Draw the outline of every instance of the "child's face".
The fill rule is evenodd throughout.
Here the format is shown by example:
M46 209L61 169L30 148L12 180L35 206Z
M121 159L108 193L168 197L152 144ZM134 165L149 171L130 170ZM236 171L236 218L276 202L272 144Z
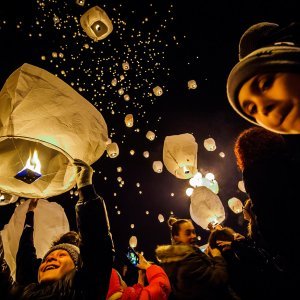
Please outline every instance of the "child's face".
M238 96L240 105L243 111L252 118L260 125L268 130L284 134L300 134L300 74L294 73L269 73L254 76L243 85Z

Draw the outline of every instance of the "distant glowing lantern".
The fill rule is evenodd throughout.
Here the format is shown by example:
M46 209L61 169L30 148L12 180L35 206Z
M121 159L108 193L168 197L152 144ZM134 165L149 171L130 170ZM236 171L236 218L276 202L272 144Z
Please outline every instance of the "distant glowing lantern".
M134 119L132 114L128 114L125 116L125 120L124 120L127 127L133 127L134 123Z
M219 155L222 159L223 158L225 157L225 153L224 152L220 152Z
M134 155L135 154L135 150L131 149L129 153L131 154L129 155Z
M61 194L73 188L76 183L76 168L72 163L74 158L81 159L90 165L99 159L106 149L106 143L108 139L107 126L101 114L95 107L61 79L45 70L29 64L24 64L12 73L6 81L0 93L0 154L1 158L0 179L0 191L26 198L47 198Z
M118 144L114 142L115 143L112 143L108 144L106 148L107 154L108 154L110 158L114 158L118 156L119 154L119 149Z
M121 87L118 91L119 96L120 95L123 95L124 93L124 89L122 88Z
M62 206L55 202L50 202L44 199L39 199L34 215L34 233L33 237L37 258L42 258L49 248L54 239L70 230L68 219ZM4 249L4 258L10 267L13 278L15 278L16 270L16 255L18 250L20 238L23 230L26 214L29 206L30 200L27 200L20 205L16 207L8 223L4 227L2 231L0 232L2 237Z
M188 89L196 89L197 88L197 84L195 80L189 80L188 83Z
M112 86L116 86L117 84L117 80L115 77L113 80L112 78L111 84Z
M76 4L80 6L84 6L85 2L85 0L76 0Z
M207 229L208 224L211 223L215 224L219 224L224 221L225 217L225 211L222 203L219 197L213 192L205 186L201 186L194 189L193 193L191 197L190 211L191 217L195 223L202 227L203 229Z
M119 77L121 81L125 79L125 76L124 75L120 75Z
M153 164L153 170L157 173L162 173L163 169L163 163L160 161L154 161Z
M188 179L192 177L196 174L197 170L197 156L198 146L193 135L187 133L183 134L170 136L166 136L164 143L163 150L163 160L167 170L178 178L183 179Z
M118 173L122 172L122 167L117 167L117 171Z
M144 151L143 154L144 157L147 158L149 157L149 151Z
M159 214L158 217L159 222L162 222L160 223L164 222L164 216L161 214Z
M156 96L161 96L163 93L163 91L161 87L159 86L157 86L153 88L153 91Z
M213 181L215 178L214 174L209 172L209 173L206 174L205 177L206 178L211 181Z
M236 198L237 197L233 197L228 200L228 205L231 210L236 214L238 214L242 212L243 208L243 204L240 199Z
M0 191L0 206L3 206L8 204L15 203L19 198L18 196L5 193Z
M124 62L123 64L122 62L122 66L123 70L127 71L128 69L129 71L130 66L129 68L129 63L128 62Z
M151 131L148 131L146 134L146 138L150 140L151 141L153 141L155 138L155 133Z
M111 21L106 13L103 9L98 6L94 6L88 10L82 15L80 19L80 23L83 29L88 36L95 41L97 41L101 40L105 38L112 32L113 28L112 22Z
M216 150L216 144L214 139L212 138L207 138L209 139L205 139L204 142L204 146L207 151L212 151Z
M123 97L125 101L129 101L130 100L130 96L127 94L126 93Z
M187 188L186 191L186 195L190 197L192 194L194 189L192 188Z
M129 240L129 243L130 247L135 248L137 245L137 237L135 236L131 236Z
M244 182L243 180L242 180L238 182L238 186L239 190L240 190L245 193L246 193Z

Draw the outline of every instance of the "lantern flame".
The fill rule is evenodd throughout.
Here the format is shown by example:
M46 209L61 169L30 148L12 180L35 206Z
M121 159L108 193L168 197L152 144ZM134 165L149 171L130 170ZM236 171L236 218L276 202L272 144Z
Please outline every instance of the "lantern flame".
M41 174L41 163L38 157L38 153L37 150L34 150L34 152L32 156L30 151L29 159L28 157L25 167L24 166L23 170L28 169L32 170L33 172Z

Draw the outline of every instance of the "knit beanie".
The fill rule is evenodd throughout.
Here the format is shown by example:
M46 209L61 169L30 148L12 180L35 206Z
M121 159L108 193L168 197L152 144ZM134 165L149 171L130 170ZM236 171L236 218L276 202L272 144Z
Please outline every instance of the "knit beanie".
M236 112L249 121L257 125L257 122L251 117L244 113L239 104L238 97L239 92L243 84L255 75L277 72L300 72L300 23L292 23L286 27L282 27L274 23L262 22L253 25L246 30L240 38L239 47L239 62L234 66L229 75L227 81L227 96L230 104Z
M65 250L68 252L74 263L76 268L80 267L81 263L80 255L80 251L78 247L72 244L66 243L61 243L50 248L48 252L44 255L42 262L44 262L47 256L52 252L60 249Z

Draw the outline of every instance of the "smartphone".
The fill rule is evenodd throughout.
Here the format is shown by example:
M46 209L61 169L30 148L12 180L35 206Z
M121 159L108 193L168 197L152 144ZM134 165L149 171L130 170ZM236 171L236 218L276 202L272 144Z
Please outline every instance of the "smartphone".
M131 264L135 266L139 263L139 259L138 255L134 250L133 248L129 247L128 247L126 255L128 259L131 263Z

